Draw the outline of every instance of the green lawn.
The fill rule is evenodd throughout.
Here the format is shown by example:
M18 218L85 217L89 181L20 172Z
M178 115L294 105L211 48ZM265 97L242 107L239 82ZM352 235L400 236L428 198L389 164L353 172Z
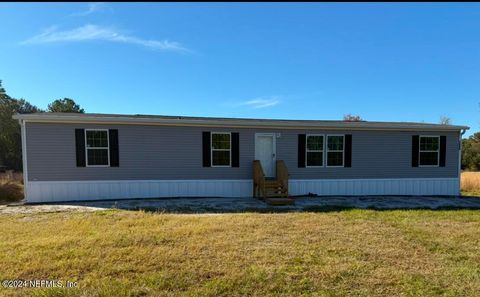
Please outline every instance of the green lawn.
M480 211L389 211L353 210L336 212L259 214L255 213L211 215L181 215L112 210L92 213L63 213L28 215L0 215L0 279L52 279L78 281L79 289L0 289L0 295L11 296L231 296L342 296L346 295L367 296L480 296Z
M467 197L480 197L480 192L476 191L461 191L461 195Z

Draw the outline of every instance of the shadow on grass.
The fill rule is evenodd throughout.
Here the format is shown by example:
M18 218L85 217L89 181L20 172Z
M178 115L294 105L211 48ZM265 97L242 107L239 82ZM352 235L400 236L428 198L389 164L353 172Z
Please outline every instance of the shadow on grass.
M361 208L338 206L315 206L299 208L295 208L282 206L270 206L272 207L260 208L230 209L224 209L220 210L215 208L205 208L200 211L186 208L184 209L179 209L171 210L173 209L150 208L145 208L127 209L130 210L139 210L149 212L156 212L178 214L198 214L205 213L216 214L239 213L257 213L261 214L284 213L314 212L321 213L336 212L356 210Z
M136 211L142 211L154 213L183 214L229 214L252 213L266 214L279 213L321 213L342 212L356 210L371 210L383 212L388 211L402 210L405 211L451 211L474 210L480 210L480 207L453 207L447 206L435 208L421 207L410 208L406 207L392 208L364 207L327 206L310 206L299 209L300 208L286 208L276 207L260 209L241 209L237 210L231 209L227 210L223 209L221 210L213 208L205 208L200 211L186 208L184 209L175 209L175 210L164 208L144 207L123 209L121 210Z

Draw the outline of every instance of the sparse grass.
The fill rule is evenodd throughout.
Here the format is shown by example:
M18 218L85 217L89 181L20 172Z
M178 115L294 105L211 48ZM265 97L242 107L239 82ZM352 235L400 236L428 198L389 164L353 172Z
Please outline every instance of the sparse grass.
M0 279L54 279L78 281L79 289L0 289L0 295L11 296L290 296L438 296L480 296L480 212L467 210L453 211L389 211L355 210L321 213L303 213L192 215L148 213L136 211L111 210L91 213L63 213L28 215L0 215Z
M19 201L23 199L23 178L22 173L6 172L8 173L0 173L0 203L6 203Z
M461 187L462 195L465 196L480 196L480 172L462 172L461 177Z

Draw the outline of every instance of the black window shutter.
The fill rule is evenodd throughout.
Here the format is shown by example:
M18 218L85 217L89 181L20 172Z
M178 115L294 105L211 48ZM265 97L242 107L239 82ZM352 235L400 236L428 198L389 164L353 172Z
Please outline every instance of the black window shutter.
M75 129L75 133L76 151L76 166L79 167L84 167L86 166L85 145L85 133L84 129Z
M413 135L412 138L412 153L411 151L412 156L411 157L412 167L418 167L419 165L419 135Z
M119 167L119 151L118 134L118 130L116 129L110 129L109 132L109 137L110 157L110 166L113 167Z
M352 155L352 135L350 134L346 134L345 137L345 149L344 153L345 157L344 163L344 167L351 167Z
M232 149L231 151L232 159L231 161L232 167L239 167L239 133L235 132L231 134L232 139L231 140Z
M203 167L211 167L211 147L210 132L203 132L202 138L203 140Z
M440 155L439 166L441 167L445 167L446 161L446 136L440 136Z
M298 137L298 168L305 168L306 148L306 134L299 134Z

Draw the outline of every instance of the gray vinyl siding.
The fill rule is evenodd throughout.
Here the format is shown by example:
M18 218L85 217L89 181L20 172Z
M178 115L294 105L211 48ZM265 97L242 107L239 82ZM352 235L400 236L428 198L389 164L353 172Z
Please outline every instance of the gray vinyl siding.
M453 132L426 132L360 131L346 131L341 134L352 134L352 163L350 168L327 167L319 168L297 168L297 138L299 133L326 134L340 134L338 131L301 131L291 132L282 133L281 141L277 141L278 159L285 160L292 178L299 179L331 179L380 178L427 178L450 177L458 177L458 156L459 140L458 133ZM412 143L412 135L447 135L446 154L446 162L445 167L411 167Z
M291 179L340 179L385 178L425 178L458 177L458 151L459 145L458 132L440 132L362 131L281 130L210 127L147 126L139 125L115 125L26 123L27 147L28 179L32 181L104 180L171 180L194 179L252 179L252 161L254 157L254 136L256 132L270 132L281 133L277 140L277 160L285 160ZM352 134L352 168L297 168L297 148L298 134ZM75 128L90 129L95 128L118 129L120 162L120 167L76 167ZM240 168L228 168L202 167L202 131L229 132L240 132ZM411 147L412 135L447 135L446 167L411 167Z

